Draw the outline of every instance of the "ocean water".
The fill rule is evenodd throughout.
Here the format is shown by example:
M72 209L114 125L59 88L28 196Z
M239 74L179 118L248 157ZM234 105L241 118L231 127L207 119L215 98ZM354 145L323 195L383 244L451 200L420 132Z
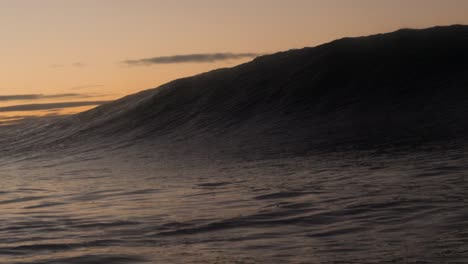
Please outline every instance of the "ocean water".
M299 157L254 159L248 160L201 159L164 161L149 154L140 156L127 153L121 156L97 151L59 157L0 157L0 264L117 263L468 263L468 163L461 148L453 149L382 153L354 151L315 154Z
M464 156L468 149L468 71L468 26L452 26L418 30L405 30L359 38L346 38L315 47L262 56L248 63L173 81L157 88L140 92L76 115L23 120L19 124L0 127L0 264L40 264L213 263L365 263L468 263L468 159Z

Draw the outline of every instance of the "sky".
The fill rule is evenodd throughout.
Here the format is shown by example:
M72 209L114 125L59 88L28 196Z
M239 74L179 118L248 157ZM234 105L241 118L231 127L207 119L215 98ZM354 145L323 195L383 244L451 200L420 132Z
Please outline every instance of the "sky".
M143 90L156 87L169 81L222 67L230 67L250 60L259 55L297 48L315 46L338 38L367 35L388 32L403 28L423 28L439 25L468 24L468 1L461 0L234 0L52 0L0 0L0 123L10 122L27 117L67 114L83 111L111 100Z

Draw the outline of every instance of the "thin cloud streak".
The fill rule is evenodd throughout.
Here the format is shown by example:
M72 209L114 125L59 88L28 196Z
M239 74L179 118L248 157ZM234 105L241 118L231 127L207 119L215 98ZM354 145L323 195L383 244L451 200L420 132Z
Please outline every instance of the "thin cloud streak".
M211 63L219 61L238 59L247 58L253 58L262 55L257 53L207 53L205 54L190 54L182 55L164 56L158 57L146 58L135 60L128 60L121 62L130 66L148 66L156 64L166 64L189 63Z
M89 85L84 85L71 87L72 90L77 90L90 88L101 87L105 85L99 84L91 84Z
M17 105L2 107L0 107L0 112L12 112L33 111L46 110L59 109L75 107L86 106L101 105L109 102L111 101L83 101L79 102L60 102L56 103L36 104L31 104Z
M52 64L48 67L53 68L62 68L71 66L72 67L78 68L82 68L87 66L87 64L83 62L73 62L75 63L67 64Z
M86 64L81 62L76 62L71 65L74 67L81 68L86 66Z
M32 100L49 99L70 98L86 98L97 97L95 96L86 94L74 93L66 93L62 94L52 94L48 95L40 94L29 94L7 95L0 95L0 102L5 101L11 101Z

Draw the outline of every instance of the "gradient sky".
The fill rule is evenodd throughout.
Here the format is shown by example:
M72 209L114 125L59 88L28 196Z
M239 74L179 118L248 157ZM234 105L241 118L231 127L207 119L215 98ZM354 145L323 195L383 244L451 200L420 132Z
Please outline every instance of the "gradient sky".
M404 27L419 28L452 24L468 24L468 1L462 0L264 0L238 0L232 1L210 0L0 0L0 73L0 120L6 117L55 114L80 111L92 107L90 101L98 103L157 86L171 80L216 68L232 66L249 60L255 55L316 45L346 36L359 36L392 31ZM82 107L69 108L78 105Z

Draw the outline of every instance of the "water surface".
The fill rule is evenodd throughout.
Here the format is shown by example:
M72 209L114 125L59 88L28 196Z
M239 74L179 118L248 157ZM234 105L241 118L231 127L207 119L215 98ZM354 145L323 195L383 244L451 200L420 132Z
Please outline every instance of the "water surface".
M293 158L277 158L247 161L199 160L195 162L161 162L151 156L120 159L88 154L50 159L42 158L23 161L2 159L0 202L1 219L0 232L0 263L7 263L464 263L468 263L468 187L466 172L468 165L461 150L441 152L400 153L393 155L351 152Z

